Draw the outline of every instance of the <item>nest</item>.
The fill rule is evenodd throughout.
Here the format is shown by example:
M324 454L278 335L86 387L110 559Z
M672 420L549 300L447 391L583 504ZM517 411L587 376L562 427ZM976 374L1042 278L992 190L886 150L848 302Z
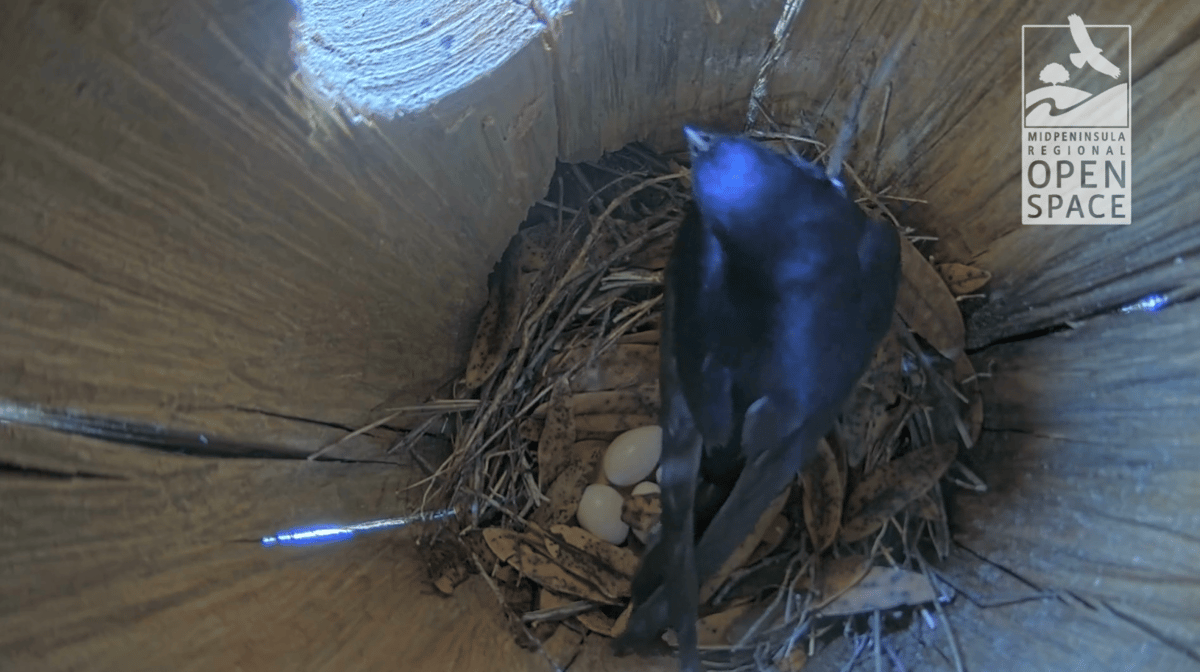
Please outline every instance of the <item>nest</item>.
M504 606L521 641L564 667L588 631L614 637L628 618L630 581L644 547L633 536L621 547L602 541L579 527L574 515L585 487L601 479L599 464L609 441L629 429L658 423L658 337L665 265L690 192L689 171L673 160L632 145L593 163L560 166L547 197L535 205L490 278L489 298L464 375L453 385L453 398L403 410L428 416L409 436L412 442L436 423L452 422L453 451L421 481L423 507L448 502L459 511L456 535L441 531L422 541L434 585L447 594L470 573L481 572ZM983 410L971 364L964 354L964 328L958 301L987 283L987 272L957 264L932 265L913 245L923 239L901 225L890 207L913 201L871 190L847 167L851 191L869 216L893 222L902 232L903 279L892 327L833 430L792 485L777 499L723 570L702 588L701 654L708 667L723 669L799 669L820 643L842 635L856 638L861 652L873 640L878 657L882 629L917 612L931 619L946 598L930 565L948 557L950 538L945 500L948 487L985 488L958 456L979 437ZM824 159L824 145L789 132L751 134L813 161ZM656 521L656 495L632 497L625 491L624 521L645 532Z

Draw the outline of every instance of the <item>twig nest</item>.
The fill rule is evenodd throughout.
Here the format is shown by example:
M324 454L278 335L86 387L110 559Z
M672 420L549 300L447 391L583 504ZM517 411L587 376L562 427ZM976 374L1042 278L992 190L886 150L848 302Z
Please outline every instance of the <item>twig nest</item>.
M662 445L662 432L660 426L652 425L630 430L618 436L610 445L603 459L604 473L609 483L619 487L629 486L643 480L653 472L661 457Z
M508 563L513 572L497 579L514 611L530 608L527 579L538 585L537 612L525 612L518 623L565 618L553 610L581 599L606 608L571 615L577 625L608 638L624 630L639 556L662 532L661 482L662 430L654 424L661 411L658 377L663 305L663 270L687 202L685 172L676 166L673 174L649 178L611 198L600 216L590 214L600 200L575 166L557 181L560 202L568 179L579 183L580 199L532 216L503 257L461 388L480 394L479 409L456 434L454 452L440 471L447 493L481 499L472 522L482 527L491 560ZM733 669L759 669L769 661L778 669L800 669L793 635L812 626L815 615L840 617L923 604L938 595L927 576L917 570L927 541L943 561L949 555L951 535L940 482L953 464L959 486L987 489L957 458L960 445L970 448L981 432L983 407L977 388L959 389L977 376L963 353L965 329L954 293L979 291L988 274L980 269L943 263L936 271L910 241L902 239L902 282L891 327L860 384L841 410L839 422L798 480L778 495L726 561L699 588L706 615L699 625L705 660ZM858 182L871 216L900 224L885 203ZM633 162L639 177L663 170L629 154L610 159ZM806 593L806 609L775 609L798 592ZM581 213L569 226L561 219L566 207Z
M629 532L629 526L621 520L623 498L613 487L603 484L592 484L585 488L578 508L577 517L581 526L600 539L618 546L624 542Z

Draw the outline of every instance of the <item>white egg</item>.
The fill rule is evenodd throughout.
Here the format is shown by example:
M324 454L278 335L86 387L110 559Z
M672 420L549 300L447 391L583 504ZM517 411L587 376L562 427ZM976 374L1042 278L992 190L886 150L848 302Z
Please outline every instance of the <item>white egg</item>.
M634 486L631 492L633 496L657 493L661 493L661 487L656 483L648 481L643 481ZM650 533L642 532L636 529L631 529L631 531L641 542L646 543ZM652 530L662 525L659 522Z
M623 501L620 494L610 486L602 484L591 484L584 490L577 513L580 525L595 536L612 544L620 544L624 542L629 532L629 526L620 519Z
M662 445L662 432L660 426L647 426L630 430L620 435L610 444L603 459L603 469L608 481L616 486L628 486L644 479L655 469L661 455Z
M656 493L661 493L661 487L656 483L648 481L643 481L634 486L631 492L632 495L642 495Z

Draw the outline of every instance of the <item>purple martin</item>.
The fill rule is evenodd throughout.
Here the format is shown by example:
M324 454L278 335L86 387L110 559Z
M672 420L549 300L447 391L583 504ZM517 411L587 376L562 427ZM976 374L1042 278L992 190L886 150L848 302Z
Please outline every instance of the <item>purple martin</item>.
M868 219L846 193L840 180L803 159L787 157L746 138L684 128L691 156L694 204L683 221L668 265L661 348L662 530L644 557L633 582L633 610L626 630L613 643L618 653L649 651L667 627L677 632L681 670L697 672L700 668L697 646L698 589L741 544L771 502L798 473L832 425L891 323L900 274L899 239L894 227Z

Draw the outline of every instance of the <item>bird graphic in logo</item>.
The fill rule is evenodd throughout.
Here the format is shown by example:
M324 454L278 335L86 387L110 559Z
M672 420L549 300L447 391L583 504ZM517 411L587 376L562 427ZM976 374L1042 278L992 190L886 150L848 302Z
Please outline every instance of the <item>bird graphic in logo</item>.
M1081 68L1086 63L1099 72L1115 79L1120 77L1120 69L1100 54L1102 50L1094 46L1083 21L1077 14L1073 14L1068 16L1070 34L1080 52L1070 54L1070 59L1076 68Z

